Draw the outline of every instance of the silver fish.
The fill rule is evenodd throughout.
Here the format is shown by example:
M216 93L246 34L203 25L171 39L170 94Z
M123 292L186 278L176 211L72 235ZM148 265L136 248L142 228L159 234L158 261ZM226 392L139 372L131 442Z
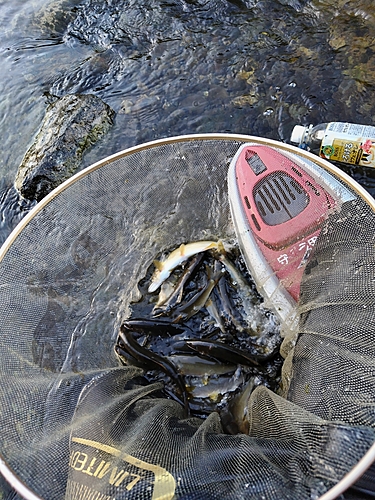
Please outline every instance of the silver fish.
M222 333L226 333L226 330L224 325L223 320L217 307L215 302L209 297L205 303L205 307L208 312L213 319L215 323L216 326L220 329Z
M255 377L252 377L243 387L239 393L233 398L231 400L229 404L229 410L233 418L233 420L237 426L239 431L245 434L249 434L249 428L248 407L249 399L255 387Z
M226 255L225 249L221 242L219 241L217 259L224 265L230 276L233 284L236 288L241 298L242 306L245 315L244 319L250 328L252 335L257 335L258 327L258 322L261 321L260 312L255 303L255 296L253 291L248 283L241 273L233 263Z
M198 292L186 303L177 308L174 313L176 317L175 322L182 320L185 321L201 310L205 305L213 289L219 281L223 276L223 274L220 270L220 272L209 278L207 284Z
M169 356L170 361L176 366L184 376L209 377L216 377L236 371L237 365L224 364L213 361L198 356L177 354Z
M153 313L155 315L168 313L181 302L185 285L188 283L195 273L203 257L201 252L194 257L189 265L177 281L173 285L168 279L162 284L158 300L154 308Z
M167 259L163 261L155 260L154 263L156 269L147 292L151 293L157 290L161 285L170 275L174 269L182 264L191 257L196 254L205 251L209 249L218 248L218 242L210 241L199 241L181 245L170 254Z

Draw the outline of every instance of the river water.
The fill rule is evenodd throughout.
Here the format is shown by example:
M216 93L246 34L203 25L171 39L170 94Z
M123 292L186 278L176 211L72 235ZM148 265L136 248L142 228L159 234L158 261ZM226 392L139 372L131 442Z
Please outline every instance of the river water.
M63 96L70 93L96 94L116 111L115 123L108 135L94 146L84 157L81 168L123 149L158 138L193 133L224 132L256 135L287 142L294 125L338 121L374 124L375 110L374 88L375 76L375 14L373 0L152 0L142 2L137 0L0 0L0 132L0 244L32 205L19 199L13 185L18 166L40 127L50 95ZM375 176L370 170L346 170L375 196ZM0 486L0 498L6 498L9 489Z
M49 94L60 96L70 93L88 93L97 95L116 111L116 120L111 132L84 156L82 168L110 154L149 140L188 133L225 132L250 134L288 142L293 125L337 121L344 121L373 124L375 114L374 84L375 78L375 19L373 2L369 0L151 0L147 2L131 0L0 0L0 82L1 96L0 107L1 131L0 154L0 243L28 209L30 205L19 200L12 188L17 168L39 128L47 106ZM375 180L370 171L348 171L371 192L375 193Z

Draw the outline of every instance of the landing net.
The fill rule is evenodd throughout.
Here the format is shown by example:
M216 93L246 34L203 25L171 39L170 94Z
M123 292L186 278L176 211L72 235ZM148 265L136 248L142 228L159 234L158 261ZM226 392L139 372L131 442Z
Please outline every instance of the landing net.
M0 274L1 316L0 469L10 482L28 498L59 499L230 499L333 498L328 492L353 470L346 484L347 488L373 460L371 448L375 440L375 373L374 266L375 220L373 200L353 181L317 157L316 162L328 170L353 193L353 199L334 210L328 218L304 272L298 309L298 335L285 333L284 392L278 394L259 384L247 400L249 434L225 434L217 411L205 418L187 417L181 404L163 394L162 383L145 383L142 368L121 365L113 349L122 323L130 314L130 304L140 298L138 283L146 274L155 256L186 241L236 239L229 208L226 178L229 164L243 142L269 144L297 153L298 149L256 137L219 134L181 137L157 141L123 151L84 170L52 192L20 223L1 249Z

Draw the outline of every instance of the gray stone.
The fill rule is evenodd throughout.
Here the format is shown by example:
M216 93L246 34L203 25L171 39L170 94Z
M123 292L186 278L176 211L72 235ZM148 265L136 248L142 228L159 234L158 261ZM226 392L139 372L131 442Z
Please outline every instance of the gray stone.
M15 182L15 187L24 198L38 201L77 171L80 166L84 152L107 132L113 123L115 112L99 98L93 95L83 95L71 94L58 99L47 108L43 122L34 142L25 155L18 169Z

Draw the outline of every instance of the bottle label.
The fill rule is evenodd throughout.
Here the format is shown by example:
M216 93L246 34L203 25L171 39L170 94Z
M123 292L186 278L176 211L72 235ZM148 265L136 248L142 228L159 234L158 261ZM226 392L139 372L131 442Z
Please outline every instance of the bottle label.
M320 156L326 159L345 163L355 165L371 167L375 167L375 127L363 125L340 122L333 122L328 124L320 149Z

